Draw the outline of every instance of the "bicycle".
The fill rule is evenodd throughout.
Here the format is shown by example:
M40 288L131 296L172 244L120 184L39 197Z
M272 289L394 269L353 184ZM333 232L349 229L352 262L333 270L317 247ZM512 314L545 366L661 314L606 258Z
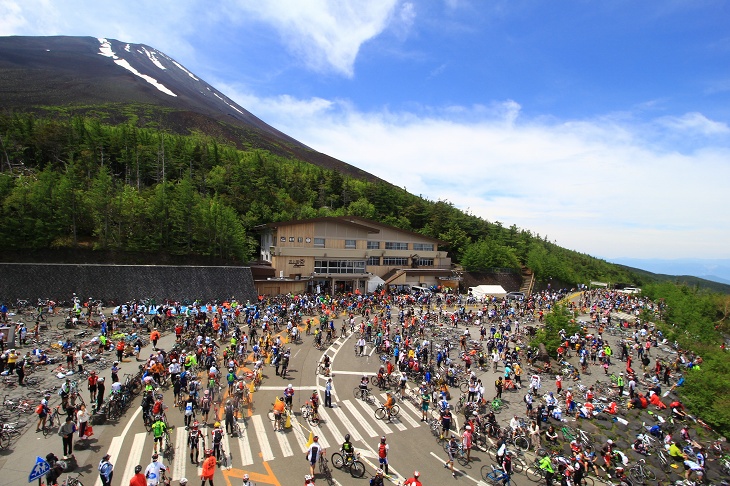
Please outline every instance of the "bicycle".
M398 405L394 404L391 408L388 414L388 409L384 406L379 407L375 410L374 415L376 419L381 420L385 419L387 417L389 421L393 418L397 418L399 414L400 410Z
M61 486L83 486L83 483L78 479L83 476L83 474L79 472L75 477L71 476L67 476L67 478L62 484L61 482Z
M353 456L352 454L343 454L340 452L332 453L331 460L334 467L338 469L345 469L349 471L352 477L359 478L363 476L365 472L364 464L359 459L360 455L359 453Z
M373 396L370 388L361 389L358 387L356 387L353 392L355 398L360 399L372 405L376 404L375 403L375 397Z
M506 486L512 484L510 477L504 470L496 468L493 464L490 464L491 472L486 465L481 467L481 471L482 479L486 482L491 485L502 485Z
M656 475L651 468L647 467L645 459L639 459L636 465L632 466L629 471L632 478L641 483L642 483L646 480L652 481L656 480Z
M162 449L162 453L163 457L169 461L172 461L175 452L174 447L169 430L166 429L164 435L164 445Z
M315 426L319 425L320 421L318 414L314 412L311 402L307 402L306 404L302 406L301 411L302 417L310 423L310 425Z
M330 467L329 466L329 462L326 457L326 449L322 448L320 452L319 459L319 471L324 477L327 482L330 486L334 484Z
M53 410L53 411L47 418L46 423L42 430L44 437L46 437L51 434L55 434L60 426L61 424L61 418L59 410L61 409L60 405L57 405Z
M508 405L505 401L500 398L495 398L490 402L490 406L494 413L500 413L503 409L507 409Z

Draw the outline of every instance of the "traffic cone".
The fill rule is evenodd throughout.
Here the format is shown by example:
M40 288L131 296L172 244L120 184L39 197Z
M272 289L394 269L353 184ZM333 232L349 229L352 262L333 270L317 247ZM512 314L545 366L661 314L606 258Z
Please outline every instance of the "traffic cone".
M314 441L314 436L312 431L310 431L308 443L307 441L306 446L308 449Z
M291 415L288 413L286 413L286 414L285 428L290 428L291 426ZM313 442L313 437L312 440Z

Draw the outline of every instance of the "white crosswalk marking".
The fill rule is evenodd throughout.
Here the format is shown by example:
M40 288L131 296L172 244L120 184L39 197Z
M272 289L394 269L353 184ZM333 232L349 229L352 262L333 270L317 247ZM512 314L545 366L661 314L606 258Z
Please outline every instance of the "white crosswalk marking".
M338 407L333 410L335 414L338 418L345 426L348 431L354 439L359 441L363 441L363 438L360 434L358 430L354 427L352 423L349 419L345 414L342 408ZM347 401L343 401L344 405ZM375 438L375 435L371 436Z
M320 410L320 415L325 421L327 430L331 431L335 441L340 444L344 442L344 436L340 432L335 423L332 421L330 416L325 407Z
M286 432L280 431L275 431L274 434L278 440L280 447L282 451L282 457L288 457L293 456L293 452L288 440ZM294 434L289 434L292 435Z
M145 439L148 435L143 432L141 433L135 434L133 441L132 446L128 455L129 461L126 465L122 479L122 484L127 485L134 475L134 469L136 465L142 463L141 459L143 451Z
M320 426L312 426L312 430L315 436L318 436L318 440L321 446L325 448L329 448L330 444L329 443L324 435Z
M306 444L308 441L308 437L305 437L303 429L296 418L292 414L291 419L291 427L297 441L300 446L302 452L306 452L308 448L307 448Z
M398 402L401 412L398 418L406 422L410 425L414 427L420 427L423 422L420 422L421 412L414 407L412 403L411 403L406 400ZM414 420L413 416L418 417Z
M379 434L369 425L369 420L362 416L362 415L348 399L342 402L348 410L354 415L356 420L360 426L362 426L370 437L377 437Z
M116 461L116 457L118 457L123 441L123 436L115 436L112 440L108 449L108 453L112 459ZM102 482L99 476L93 486L102 486Z
M238 445L240 449L241 459L241 466L247 466L253 464L253 459L251 450L250 445L250 428L241 426L240 428L242 436L235 441Z
M185 465L189 456L187 453L187 439L188 435L186 430L183 428L178 428L175 432L175 453L172 465L172 477L177 478L184 477ZM122 484L128 484L127 482Z
M274 459L274 456L269 443L263 421L261 415L255 415L251 417L254 426L255 432L259 443L262 455L262 459L265 461L270 461Z
M377 425L385 434L390 434L394 431L390 427L380 420L375 419L374 421ZM368 405L364 402L356 400L359 406L363 408L366 414L373 416L374 410Z
M229 437L227 433L224 433L223 436L222 445L223 443L223 449L225 453L228 457L230 459L232 459L232 452L230 446ZM229 470L232 466L229 462L228 466Z

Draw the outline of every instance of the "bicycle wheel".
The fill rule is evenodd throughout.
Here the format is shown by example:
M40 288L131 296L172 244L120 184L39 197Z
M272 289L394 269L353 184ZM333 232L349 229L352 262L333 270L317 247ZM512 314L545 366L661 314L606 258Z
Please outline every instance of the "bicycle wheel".
M652 469L648 467L644 467L643 470L645 478L651 481L655 481L657 479L656 475Z
M320 473L321 473L326 476L325 477L331 474L328 463L327 459L322 456L321 455L319 463L319 467Z
M357 460L353 461L350 467L350 472L352 477L356 478L360 478L364 475L365 471L365 467L363 463L360 461Z
M523 451L523 452L528 450L530 445L529 441L526 437L522 436L518 436L514 438L514 445L518 448Z
M396 404L395 406L394 404L391 410L391 416L394 417L398 417L400 410L399 406Z
M362 399L362 391L359 387L355 387L353 391L353 394L356 399Z
M274 422L275 418L273 411L269 411L268 413L268 417L271 422ZM301 414L304 415L304 413Z
M55 432L56 425L54 419L50 417L47 421L46 425L43 429L43 433L44 437L49 435Z
M592 478L588 477L584 477L580 482L580 486L594 486L594 482Z
M375 418L379 420L383 420L386 416L387 415L385 410L382 406L375 411Z
M545 475L543 470L538 467L531 466L526 469L526 475L529 480L538 483L544 479Z
M464 381L460 383L459 388L462 393L467 392L469 388L469 383L466 381Z
M339 453L333 453L331 456L331 461L333 465L336 469L341 469L344 463L344 461L343 456Z
M514 460L513 463L513 472L519 474L523 472L525 468L525 463L520 460Z
M463 467L468 465L469 461L466 456L464 452L457 454L457 462Z
M309 424L313 426L318 426L320 422L320 418L318 417L313 414L308 417Z

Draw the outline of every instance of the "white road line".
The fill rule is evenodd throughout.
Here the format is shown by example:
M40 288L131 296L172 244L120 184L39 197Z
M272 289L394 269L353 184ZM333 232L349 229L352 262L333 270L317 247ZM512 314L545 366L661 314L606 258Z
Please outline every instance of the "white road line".
M333 411L344 425L353 438L358 441L363 441L363 438L346 415L345 414L341 407L333 408ZM344 404L348 401L344 401L342 403Z
M232 459L232 455L230 445L229 439L229 435L228 434L224 432L222 441L224 453L228 455L228 457ZM230 463L228 469L229 469L233 466Z
M282 451L282 457L288 457L293 456L294 454L290 445L287 438L286 434L282 431L273 432L279 443L280 447Z
M302 452L306 452L308 449L307 445L306 445L308 441L308 437L305 437L303 429L296 418L292 414L291 418L292 428L296 439L300 447Z
M319 442L321 446L325 448L329 448L330 445L326 438L326 436L324 435L320 426L312 426L312 428L314 435L319 437Z
M112 457L118 457L123 441L123 439L120 435L116 437L112 438L109 448L107 453ZM94 486L102 486L101 478L97 478L96 483L95 481Z
M487 483L480 479L475 479L470 476L463 470L459 469L455 467L453 470L458 471L457 478L464 477L470 480L480 486L487 486ZM444 464L445 462L444 458L439 457L438 455L433 452L430 452L430 455L434 457L440 464Z
M416 408L408 399L404 399L399 402L398 403L401 409L401 415L404 419L410 423L415 426L419 426L423 423L419 421L422 416L421 411ZM416 417L418 417L419 422L417 422L409 415L412 414Z
M363 428L370 437L376 437L379 435L370 425L368 419L362 416L352 403L348 400L344 400L342 403L355 417L356 420Z
M373 354L376 348L373 346L369 354L368 353L368 357L371 357Z
M327 411L326 407L321 407L319 411L322 418L324 418L327 429L333 433L334 439L338 444L342 444L344 441L344 436L340 432L335 423L332 421L328 411Z
M363 374L367 374L360 371L343 371L337 370L332 369L331 372L332 375L338 374L343 375L357 375L362 376Z
M392 434L393 430L387 425L382 421L378 420L373 417L374 421L377 425L379 429L381 429L384 433L388 434ZM365 411L366 414L373 414L374 411L363 401L355 400Z
M250 429L247 427L240 427L242 437L238 438L238 442L240 447L241 459L241 466L247 466L253 464L253 460L252 453L250 447Z
M175 432L175 453L172 466L172 478L179 478L184 477L186 460L190 456L187 453L187 439L188 435L186 430L179 426ZM125 485L129 483L121 483Z
M251 417L259 444L261 449L263 461L270 461L274 459L273 453L269 444L266 431L264 425L263 421L260 415L255 415Z
M284 388L283 384L282 386L259 386L256 391L279 391L283 392ZM311 385L307 386L293 386L294 391L309 390L314 389L316 385Z
M144 432L142 433L135 434L131 449L127 457L128 457L121 484L127 485L135 473L134 470L137 465L142 463L142 456L145 440L148 434Z

